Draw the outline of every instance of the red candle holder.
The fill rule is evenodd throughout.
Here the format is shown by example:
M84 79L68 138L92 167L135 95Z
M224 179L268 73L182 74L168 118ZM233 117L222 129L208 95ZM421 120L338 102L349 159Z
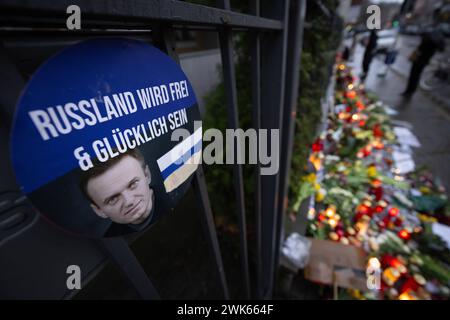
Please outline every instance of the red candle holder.
M393 207L389 209L388 214L392 217L398 216L399 212L399 209L395 207Z
M411 236L411 235L407 230L403 229L399 231L398 234L399 237L404 240L409 240Z

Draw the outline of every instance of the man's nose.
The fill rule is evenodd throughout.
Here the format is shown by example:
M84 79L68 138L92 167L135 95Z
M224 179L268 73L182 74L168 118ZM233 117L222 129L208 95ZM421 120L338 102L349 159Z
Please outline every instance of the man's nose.
M125 191L123 194L124 199L124 203L125 207L130 207L134 205L134 198L131 192Z

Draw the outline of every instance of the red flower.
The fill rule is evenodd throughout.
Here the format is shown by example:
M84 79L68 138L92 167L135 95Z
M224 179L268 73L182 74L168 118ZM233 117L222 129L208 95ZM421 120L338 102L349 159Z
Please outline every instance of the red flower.
M323 145L322 141L318 138L312 145L312 151L315 152L319 152L323 150Z
M381 128L381 125L378 123L373 126L373 133L374 137L380 138L383 137L383 132Z
M359 100L356 102L356 105L358 109L359 110L361 111L365 109L365 107L363 103Z

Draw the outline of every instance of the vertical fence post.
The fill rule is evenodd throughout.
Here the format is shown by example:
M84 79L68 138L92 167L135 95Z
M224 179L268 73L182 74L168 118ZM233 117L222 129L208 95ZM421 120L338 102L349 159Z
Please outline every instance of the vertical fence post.
M240 242L241 273L243 277L244 293L244 297L250 299L250 282L248 262L248 252L247 239L246 220L244 194L244 187L242 165L238 163L237 150L240 149L238 144L233 143L234 152L233 179L237 206L239 226ZM233 56L232 41L231 33L228 29L224 28L219 30L219 35L223 70L225 91L228 108L228 128L235 129L239 128L236 81ZM230 11L230 5L229 0L222 0L218 3L225 9Z
M281 129L283 113L286 59L287 26L287 21L289 0L277 1L271 1L267 0L262 2L261 11L262 16L282 21L283 25L283 30L279 32L269 32L262 35L261 42L261 60L262 64L261 75L261 128L268 130L269 137L272 129ZM279 172L275 175L261 175L261 186L262 202L261 206L262 245L263 249L262 254L263 290L263 298L268 299L272 297L274 278L274 265L275 243L277 220ZM273 153L275 147L269 143L269 152ZM279 154L276 155L278 161Z
M261 126L261 62L260 39L259 31L253 31L251 37L251 59L252 63L251 67L252 81L252 122L255 130L259 130ZM258 161L255 167L255 182L254 180L255 187L254 191L255 211L255 258L256 274L255 279L256 283L255 288L255 296L258 300L262 298L262 251L261 240L262 236L261 227L261 182L260 163ZM251 13L256 16L260 16L260 0L251 0ZM259 147L256 148L259 152Z
M194 187L198 202L202 210L202 225L206 235L210 253L212 257L218 273L220 285L224 299L229 299L228 287L227 285L225 272L222 260L221 253L215 227L213 215L211 209L204 174L203 169L200 165L195 174L194 181Z
M281 135L280 179L280 185L277 224L277 233L276 237L274 263L276 268L279 262L279 254L281 243L283 239L283 229L287 200L289 181L289 175L292 155L296 113L299 87L300 66L303 37L303 31L306 8L306 1L293 1L290 8L287 56L287 65L289 66L286 71L285 90L285 96L283 118L283 129ZM275 280L277 277L277 271L275 270Z
M211 208L203 169L201 163L195 173L193 184L198 203L201 209L201 216L202 226L206 237L209 250L218 274L220 286L224 299L229 299L229 295L225 272L221 255L221 251L220 248L214 223L214 219ZM179 64L180 64L178 55L175 51L175 44L173 30L171 27L163 26L158 26L153 29L153 40L158 47L165 52Z
M2 169L2 176L0 184L1 190L11 189L14 190L19 190L20 188L13 173L12 164L6 156L10 149L10 140L9 138L14 115L16 102L26 84L26 81L9 55L6 50L2 39L0 39L0 69L2 73L2 77L0 77L0 86L3 88L7 88L7 90L2 90L0 97L0 136L5 145L0 146L0 150L5 152L0 159L0 165Z

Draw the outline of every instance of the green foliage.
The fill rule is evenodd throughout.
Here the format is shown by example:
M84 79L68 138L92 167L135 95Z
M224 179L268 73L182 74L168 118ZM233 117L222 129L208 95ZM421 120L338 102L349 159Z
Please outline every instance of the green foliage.
M404 241L391 232L386 232L387 238L380 246L379 252L379 255L388 254L395 255L400 254L405 256L409 256L412 253L410 248L406 245L405 245Z
M424 232L417 237L415 239L418 245L418 250L422 253L429 255L430 257L441 261L449 266L450 266L450 251L448 247L446 242L439 236L433 233L431 224L425 222L424 227Z
M297 209L297 205L304 195L303 189L299 186L306 171L307 160L310 153L310 146L315 138L321 118L321 99L324 95L331 75L331 69L334 62L334 57L340 41L340 27L332 24L329 18L325 16L317 6L312 3L308 3L307 10L306 21L309 27L304 30L304 36L301 60L300 83L300 88L298 101L297 116L295 120L295 131L289 181L289 210L296 214ZM323 1L324 5L333 13L337 5L337 1Z
M293 209L296 213L298 211L302 201L313 195L315 190L313 184L308 182L302 181L300 179L299 184L299 190L298 197L293 204Z
M418 255L423 262L423 264L419 267L424 276L429 279L436 279L442 283L446 284L450 282L450 275L448 271L448 267L446 267L438 260L431 257L427 255Z
M409 189L410 187L409 183L407 182L402 181L398 181L394 179L384 175L380 174L379 176L380 182L381 180L384 184L393 186L398 189L405 190Z
M409 257L415 261L421 261L418 264L420 270L426 279L435 279L444 284L450 283L450 274L448 271L450 260L450 252L441 238L433 234L430 225L424 225L424 232L416 236L414 240L417 242L418 246L417 250L412 251L401 239L390 233L387 233L388 238L382 244L378 253L381 255L386 254L396 255L399 254L405 257Z
M293 152L289 182L289 208L297 208L301 199L311 192L310 188L302 187L302 177L305 171L306 161L310 151L309 147L314 139L321 116L321 109L320 100L324 95L329 79L330 73L339 39L339 29L330 22L330 18L326 17L316 4L308 4L306 21L310 27L304 30L303 50L301 58L300 87L293 145ZM219 222L236 224L235 192L234 194L232 165L214 165L205 168L209 192L213 209ZM251 99L251 63L249 51L250 42L245 34L238 34L234 40L236 59L236 77L240 127L244 129L251 127L252 106ZM223 130L228 127L227 118L226 96L222 82L206 96L206 107L203 128L216 128ZM254 180L254 166L244 166L244 186L246 207L249 225L253 220L254 196L253 192ZM337 1L322 1L333 13L337 5Z

